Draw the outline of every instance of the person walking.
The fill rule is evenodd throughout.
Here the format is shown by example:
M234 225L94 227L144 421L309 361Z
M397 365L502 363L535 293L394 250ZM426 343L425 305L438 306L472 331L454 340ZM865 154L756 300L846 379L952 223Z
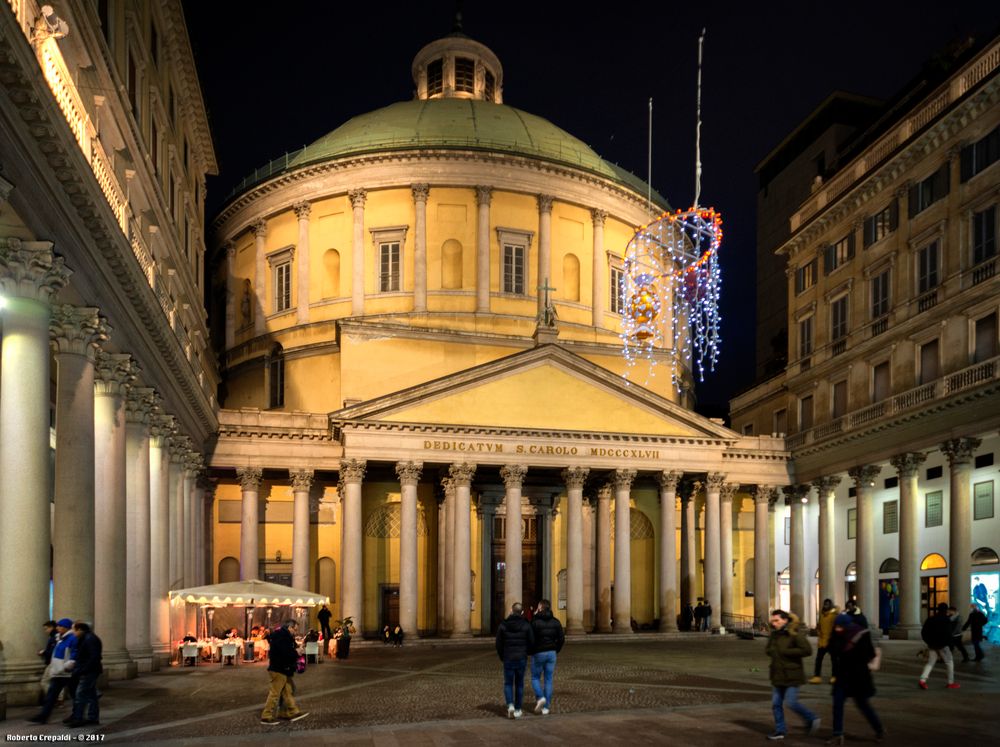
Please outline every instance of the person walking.
M102 660L103 645L101 639L93 633L88 623L79 620L73 624L73 633L77 640L75 663L72 668L73 676L71 686L75 691L72 713L64 722L71 728L93 725L99 725L99 695L97 691L97 679L103 671Z
M708 599L706 599L703 606L702 631L712 631L712 617L713 609Z
M500 624L496 637L496 652L503 663L504 677L504 692L508 718L516 719L522 717L523 687L528 653L534 648L534 636L531 624L523 616L523 607L521 603L513 603L510 615Z
M47 671L49 678L44 701L40 712L27 720L32 722L42 724L46 723L60 695L64 689L70 686L77 647L77 637L72 633L73 621L67 618L63 618L56 623L56 642Z
M948 615L951 626L951 641L949 645L949 650L953 653L956 648L960 651L963 663L969 662L970 658L966 649L962 641L964 627L958 610L954 607L948 607Z
M534 710L536 714L546 715L550 714L553 692L553 681L557 657L565 642L564 630L559 620L552 615L550 601L542 598L539 603L531 624L534 640L531 665L531 682L536 701ZM541 683L544 675L544 685Z
M269 636L269 663L268 672L270 679L269 693L260 718L261 724L272 725L280 724L280 719L296 721L308 716L308 712L301 711L295 702L292 680L298 661L298 654L294 637L298 624L293 620L288 620ZM274 717L277 709L278 717Z
M803 659L812 653L805 631L794 614L776 608L771 614L770 621L773 629L766 648L766 653L770 658L770 678L772 685L772 708L776 729L766 737L770 740L783 740L787 732L784 715L784 704L804 719L809 735L815 735L820 725L820 718L798 701L798 689L805 681Z
M700 597L693 611L694 625L694 631L699 632L703 629L704 611L704 606L703 601Z
M962 630L971 629L971 636L972 644L975 654L975 661L981 661L984 657L981 645L983 638L983 630L988 622L986 615L980 610L978 605L974 603L970 605L970 612Z
M818 634L817 651L814 666L814 676L808 681L812 684L818 684L822 682L821 673L823 660L828 652L830 640L834 627L835 620L838 616L839 610L830 599L825 599L817 626Z
M844 707L847 697L852 698L875 732L876 738L880 740L885 736L885 731L879 718L869 701L875 692L870 663L877 657L869 629L860 627L849 614L840 614L835 618L829 642L830 651L835 681L832 692L833 698L833 728L832 737L826 744L844 744Z
M858 606L855 600L851 599L845 605L845 612L852 616L854 623L863 628L869 628L869 624L867 619Z
M928 618L922 627L921 636L928 648L928 658L919 680L919 688L928 690L927 678L939 658L944 661L946 668L948 689L958 689L961 685L954 681L954 662L949 646L952 640L952 624L948 614L948 606L945 602L938 605L936 613Z

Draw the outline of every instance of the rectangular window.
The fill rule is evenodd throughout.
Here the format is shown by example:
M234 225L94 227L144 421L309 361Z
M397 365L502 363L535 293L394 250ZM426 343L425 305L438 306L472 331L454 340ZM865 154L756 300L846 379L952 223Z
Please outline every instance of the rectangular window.
M459 92L473 93L475 80L475 64L472 59L464 58L455 58L455 90Z
M846 337L848 333L848 296L844 295L831 303L831 341L836 341Z
M943 518L943 491L928 492L925 496L925 527L933 527L942 526Z
M997 207L994 205L982 211L973 214L972 233L973 264L978 264L996 255L997 211Z
M898 501L894 500L883 503L883 534L887 534L898 533Z
M287 310L291 305L291 262L285 262L274 266L274 308L275 312Z
M917 259L918 265L918 294L923 294L936 287L939 282L938 272L939 256L939 242L935 240L918 251Z
M963 148L960 155L961 181L964 183L1000 159L1000 125L983 138Z
M747 436L754 436L754 427L753 423L747 423L742 426L742 435Z
M524 246L505 245L503 255L503 292L513 294L524 295L525 289L525 264L524 260L525 250Z
M812 329L813 317L811 316L799 321L799 357L803 358L811 355L813 348L813 340Z
M832 392L832 416L834 419L842 417L847 411L847 380L841 380L834 384Z
M612 265L610 269L610 309L613 314L621 314L623 307L622 297L624 282L624 271L622 267Z
M824 256L824 273L828 274L850 260L854 255L854 237L853 233L846 236L837 242L827 247Z
M872 313L872 319L877 319L888 314L890 306L889 301L890 272L888 269L871 279Z
M882 401L886 399L890 396L890 365L887 360L874 366L872 370L872 389L873 395L872 399L873 403Z
M803 432L811 428L813 424L813 398L810 394L800 399L799 426L799 431Z
M975 321L975 363L986 361L997 355L997 314L994 312Z
M909 191L909 217L912 218L948 194L949 190L949 166L947 162L935 172L920 182L912 186Z
M785 408L777 410L773 413L773 432L780 435L787 433L787 412Z
M866 248L886 237L898 227L898 205L895 200L879 212L867 218L864 223L863 232L864 247Z
M974 520L986 519L990 519L994 517L994 485L993 481L987 481L974 484Z
M493 101L495 97L495 79L492 73L487 70L484 74L484 96L487 101Z
M427 67L427 80L428 96L438 95L443 93L443 59L438 59L429 63Z
M796 294L800 294L806 290L814 286L816 282L817 261L814 260L796 270Z
M394 292L400 290L400 242L386 242L379 245L379 292Z
M857 508L848 508L847 513L847 539L856 539L857 519Z
M939 376L939 344L937 338L920 346L920 352L919 363L920 367L919 378L919 382L921 385L929 383L936 380Z

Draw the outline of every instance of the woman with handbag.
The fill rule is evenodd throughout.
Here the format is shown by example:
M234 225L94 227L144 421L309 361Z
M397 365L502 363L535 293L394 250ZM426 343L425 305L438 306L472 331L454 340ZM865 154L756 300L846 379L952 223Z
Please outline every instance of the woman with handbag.
M49 678L47 690L41 711L35 716L28 719L29 721L42 724L46 723L56 703L60 693L71 684L77 646L77 638L72 632L73 621L68 618L63 618L56 623L57 641L52 653L51 659L46 671Z
M833 699L833 736L826 744L844 744L844 705L848 697L852 698L875 732L876 739L881 740L885 734L884 728L869 699L876 693L871 672L877 669L881 660L880 651L873 646L869 629L858 625L850 614L841 614L836 617L830 643L835 681L832 691Z

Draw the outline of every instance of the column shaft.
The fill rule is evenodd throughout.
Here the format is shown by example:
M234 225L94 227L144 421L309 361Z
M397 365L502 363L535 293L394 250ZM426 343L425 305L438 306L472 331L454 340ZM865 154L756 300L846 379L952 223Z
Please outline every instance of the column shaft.
M508 614L513 604L519 602L523 603L523 583L522 574L523 564L522 541L522 481L527 469L520 465L508 465L501 468L501 476L505 482L505 497L504 501L506 509L504 615Z
M971 542L972 520L971 489L972 463L975 452L982 443L978 438L961 438L948 440L941 448L948 458L950 467L949 528L949 594L951 603L962 613L966 613L971 597Z
M920 559L917 545L920 528L920 514L918 506L918 471L926 456L922 453L904 453L890 460L897 471L899 482L899 504L898 508L899 530L899 609L900 613L898 628L906 632L906 637L918 637L921 626L920 613Z
M256 579L259 575L259 543L258 539L259 525L259 490L263 472L258 468L248 467L237 469L237 474L241 482L241 519L240 542L240 580Z
M769 531L769 523L770 502L774 492L773 488L766 486L758 486L754 500L755 515L754 520L754 617L756 623L762 623L769 620L771 600L770 565L771 538Z
M481 313L488 313L490 309L490 217L491 187L476 187L477 201L477 229L476 252L476 312Z
M631 564L630 547L631 533L630 510L630 495L631 485L636 474L635 470L615 470L614 476L615 494L615 523L614 576L613 623L613 633L631 633Z
M607 262L604 246L604 227L607 214L604 210L595 209L591 211L593 222L592 282L592 324L596 327L603 326L605 307L606 285L605 270Z
M676 491L680 475L676 472L665 472L660 474L660 552L659 575L659 615L660 621L659 630L664 633L678 629L676 624L678 593L677 582Z
M413 184L412 189L415 211L414 262L414 278L413 282L414 294L413 308L415 312L423 312L427 310L427 256L426 211L429 189L427 184Z
M126 646L130 656L136 663L140 672L152 671L151 622L151 581L150 562L151 558L150 493L150 457L148 424L140 422L129 422L126 427L126 529ZM140 412L138 417L145 418L147 413Z
M856 492L856 548L855 553L857 573L857 604L868 620L870 625L878 623L877 566L875 562L874 543L873 487L880 470L877 466L865 466L851 469L849 473L855 482Z
M481 559L481 593L480 618L481 634L488 635L491 631L493 594L492 585L492 550L495 507L492 503L484 504L480 496L479 508L482 524Z
M470 533L471 493L470 481L476 465L461 464L452 466L450 472L455 484L455 539L454 620L452 637L466 637L471 635L471 559Z
M194 548L196 537L195 520L196 488L196 476L194 471L188 467L184 474L184 508L183 531L184 563L184 574L183 585L187 587L194 586L194 571L195 567L194 556Z
M732 528L733 520L733 497L739 485L727 483L720 494L721 501L720 514L720 573L721 615L730 616L734 613L733 585L733 532ZM719 617L720 626L725 624L724 618Z
M301 325L309 322L309 285L311 256L310 243L310 232L309 228L311 207L309 203L300 203L294 206L298 222L298 244L296 251L297 286L296 291L297 304L296 309L296 322Z
M170 534L169 529L169 483L170 457L163 426L159 425L160 430L150 440L150 575L150 613L151 641L157 663L162 664L169 660L171 652L168 593L170 588L169 559Z
M363 545L362 520L362 484L366 463L361 461L351 460L341 462L341 480L344 484L343 511L343 525L342 596L343 600L342 613L345 617L351 617L359 633L364 632L363 608L364 604Z
M817 489L819 505L818 530L819 554L819 594L821 605L823 600L830 599L835 605L843 607L842 590L843 584L837 582L837 575L835 549L835 489L840 481L840 477L825 477L814 481L813 486Z
M598 632L611 632L611 570L610 547L610 488L606 486L598 491L596 526L596 555L597 615L596 628Z
M583 486L589 470L580 468L571 468L563 471L562 475L567 487L567 517L566 604L566 632L573 634L583 633L584 588L583 533Z
M725 477L720 474L710 474L707 481L704 539L704 580L705 596L712 609L711 618L711 626L713 631L718 629L721 616L721 558L720 535L721 530L720 519L720 491Z
M181 538L178 529L178 520L183 510L178 502L180 493L179 485L183 483L176 447L172 443L169 452L168 487L168 509L167 513L168 533L168 583L171 590L179 588L181 575L178 571L180 552L178 546Z
M451 482L451 478L445 478L445 517L446 529L445 552L445 569L444 573L445 587L444 611L445 629L450 636L454 626L455 552L455 503L454 486Z
M681 517L681 599L682 609L694 604L696 593L696 573L695 518L695 495L694 488L682 494L681 501L682 512Z
M314 473L310 470L296 470L291 472L293 499L292 587L296 589L307 590L311 589L310 574L311 559L310 538L310 494Z
M446 504L442 498L437 505L437 602L436 631L439 636L445 632L445 596L446 583L445 579L446 555L447 525L446 519L447 515Z
M364 190L354 190L349 193L352 203L353 230L352 241L352 316L361 316L364 312L365 276L365 257L364 224L366 194Z
M400 625L406 634L417 637L418 606L418 503L417 488L421 473L422 465L413 462L405 463L397 463L396 470L401 482L401 510L399 576L399 615Z
M791 611L798 615L803 621L808 621L807 600L807 577L805 561L804 507L801 494L796 490L788 498L790 509L790 603Z
M551 274L551 229L552 207L553 197L546 195L539 195L537 200L539 212L539 244L537 270L537 284L540 288L544 284L548 285ZM537 308L538 318L542 319L545 309L546 292L537 291Z

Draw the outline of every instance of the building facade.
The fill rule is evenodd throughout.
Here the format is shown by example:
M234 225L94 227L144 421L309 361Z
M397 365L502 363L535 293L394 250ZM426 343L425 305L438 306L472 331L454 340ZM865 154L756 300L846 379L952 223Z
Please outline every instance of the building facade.
M735 398L731 404L733 427L743 433L786 433L797 485L789 489L786 541L777 545L779 567L786 562L788 598L793 610L813 614L819 600L856 598L872 624L911 637L930 607L947 600L965 613L973 594L995 612L1000 524L994 508L995 455L1000 445L1000 365L997 322L1000 286L996 271L996 240L1000 195L1000 42L995 39L957 59L944 78L906 101L788 216L790 235L776 250L786 265L788 361L785 371Z

